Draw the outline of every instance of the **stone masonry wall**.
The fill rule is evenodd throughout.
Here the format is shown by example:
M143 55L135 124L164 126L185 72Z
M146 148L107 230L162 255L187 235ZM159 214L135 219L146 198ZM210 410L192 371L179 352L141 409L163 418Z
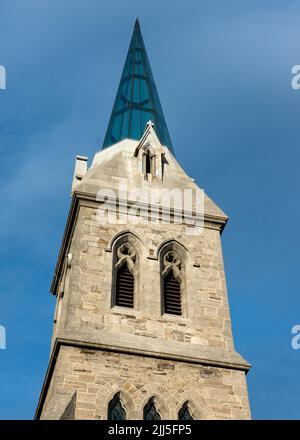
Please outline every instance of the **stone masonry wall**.
M203 366L196 364L151 358L68 346L62 346L60 350L56 364L55 373L52 378L41 419L50 419L59 417L59 409L62 414L76 390L76 402L75 419L106 419L108 404L116 392L120 392L120 396L127 413L127 419L143 419L143 406L148 402L150 397L155 396L157 407L163 419L178 419L178 411L186 400L190 400L194 417L198 419L250 419L245 373L240 371L214 367Z
M125 180L129 190L142 188L149 192L153 190L198 188L192 179L187 176L168 150L156 145L160 141L152 139L157 148L157 157L164 158L164 167L159 175L148 181L142 171L140 155L135 153L139 142L125 141L97 154L91 167L77 183L52 288L57 295L57 299L52 342L52 355L49 367L49 376L42 391L37 417L44 419L76 418L81 419L106 419L109 400L119 391L129 419L142 419L144 406L153 395L162 419L177 419L182 404L188 400L194 417L198 419L248 419L250 415L245 373L250 366L234 350L220 236L220 229L226 222L227 216L204 194L205 224L201 235L193 235L194 226L170 223L119 223L115 221L101 225L97 218L99 205L98 190L104 188L117 189ZM112 304L113 268L115 246L122 233L130 236L137 254L135 262L135 308L116 307ZM182 316L162 314L160 249L172 239L182 260L181 276ZM145 211L135 214L135 219L140 221Z
M205 228L200 236L186 235L186 226L173 224L161 225L130 225L129 227L139 238L139 248L138 307L134 309L126 309L119 307L111 307L112 263L112 252L107 251L109 243L116 235L124 229L124 225L99 225L96 218L97 211L95 207L82 206L80 210L69 252L73 255L72 263L64 281L64 296L60 301L58 322L54 328L53 341L62 328L101 332L104 328L116 333L140 335L150 338L157 338L226 349L233 349L233 345L220 236L220 232L215 229ZM154 258L160 244L171 238L175 238L187 248L185 265L186 277L186 297L184 301L186 309L183 317L161 315L160 274L159 260Z

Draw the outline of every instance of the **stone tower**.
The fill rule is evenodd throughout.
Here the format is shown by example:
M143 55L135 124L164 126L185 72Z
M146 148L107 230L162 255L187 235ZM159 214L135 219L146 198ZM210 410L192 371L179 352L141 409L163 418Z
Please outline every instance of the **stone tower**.
M175 158L171 141L155 85L139 26L136 22L115 102L102 149L88 166L86 157L77 156L72 187L72 201L51 289L57 298L50 360L35 416L39 419L249 419L250 413L245 375L251 366L234 350L220 237L228 218L184 171Z

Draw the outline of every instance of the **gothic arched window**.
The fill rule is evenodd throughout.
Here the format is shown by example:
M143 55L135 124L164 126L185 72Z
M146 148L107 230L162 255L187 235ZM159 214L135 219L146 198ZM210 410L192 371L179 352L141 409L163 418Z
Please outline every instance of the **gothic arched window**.
M143 419L146 420L161 420L161 417L155 406L155 401L154 397L151 397L148 402L144 407L143 414Z
M156 161L156 156L154 152L153 152L151 148L147 148L143 154L143 172L146 180L150 176L155 177L156 171L156 164L155 159Z
M150 155L150 151L149 150L146 152L145 159L145 173L147 174L151 173L151 162L152 160Z
M180 316L182 313L182 267L181 258L175 250L170 250L164 254L162 258L162 305L163 313L166 313Z
M120 399L120 392L117 392L111 400L108 405L108 420L126 420L126 411L124 408Z
M113 297L113 305L124 307L133 308L134 306L135 278L136 253L134 247L130 243L126 242L118 247L116 251L114 267L115 275L114 289L115 291Z
M189 407L189 403L187 400L182 406L180 410L179 411L178 416L178 420L192 420L194 419L191 414Z

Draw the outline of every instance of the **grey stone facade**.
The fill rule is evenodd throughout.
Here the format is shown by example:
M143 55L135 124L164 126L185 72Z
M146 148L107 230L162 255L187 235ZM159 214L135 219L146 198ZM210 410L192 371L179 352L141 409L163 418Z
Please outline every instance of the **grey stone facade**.
M142 419L144 406L153 395L162 419L177 419L181 405L188 400L192 416L197 419L249 419L250 413L245 375L251 366L234 350L220 236L228 217L204 194L203 229L201 234L191 234L192 225L174 223L175 209L171 212L171 223L161 222L164 206L158 208L158 223L149 222L149 204L145 204L135 215L139 221L120 224L113 222L100 224L98 214L104 202L99 195L99 189L118 190L120 184L125 184L129 192L140 187L148 194L154 187L160 192L166 189L198 188L192 179L188 177L169 151L159 143L151 125L140 142L125 140L96 154L91 167L87 170L86 159L81 157L75 168L71 208L51 290L57 297L50 361L35 418L58 419L71 414L77 419L106 419L108 403L118 391L129 419ZM114 266L116 252L120 243L129 243L135 250L135 274L134 309L116 306L112 302L115 271ZM182 285L182 315L178 316L162 313L161 286L162 259L166 249L171 249L179 255ZM143 170L143 150L150 145L157 163L146 180ZM133 202L129 197L124 203L117 195L117 201L123 210Z

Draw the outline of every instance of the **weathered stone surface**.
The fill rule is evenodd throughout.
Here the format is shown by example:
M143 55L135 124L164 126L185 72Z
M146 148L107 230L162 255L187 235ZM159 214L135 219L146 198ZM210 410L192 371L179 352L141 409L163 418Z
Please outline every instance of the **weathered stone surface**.
M204 226L201 234L192 236L186 224L166 223L111 223L101 224L97 221L98 209L102 202L96 200L97 191L101 188L118 189L118 185L125 180L129 191L139 187L149 191L155 187L160 191L165 188L196 188L196 184L187 176L167 149L159 145L157 152L165 151L166 163L163 174L147 182L141 170L140 158L134 155L138 142L126 140L97 154L92 166L76 184L73 201L52 287L57 299L52 342L52 356L36 417L44 419L62 418L73 395L77 393L74 417L85 419L106 419L108 402L119 391L129 419L141 419L144 405L152 395L156 396L162 418L176 419L181 405L187 400L191 402L194 417L208 419L250 418L245 372L249 369L248 363L234 350L220 236L220 232L227 219L224 213L205 195ZM114 245L124 233L136 248L134 309L112 306L112 295L114 280ZM183 282L182 295L182 317L162 313L161 288L161 247L170 242L181 249ZM140 212L135 215L140 220L149 216Z
M71 387L73 393L77 389L76 410L76 418L87 419L106 419L108 404L114 393L120 390L123 400L130 399L132 405L128 409L128 419L143 419L143 403L153 395L167 403L164 418L177 420L179 406L186 400L190 400L197 410L198 417L202 419L246 419L250 417L247 395L247 389L244 371L231 370L215 367L207 367L190 363L175 361L164 361L148 357L134 356L120 353L112 355L108 352L99 350L91 354L90 366L92 371L84 376L86 385L96 382L91 388L82 386L82 379L78 373L78 362L73 362L73 372L65 373L64 364L61 360L62 356L67 357L70 364L80 351L78 347L62 346L59 353L55 368L57 373L63 377L62 385L52 380L44 406L42 418L52 418L53 395L58 395ZM86 364L85 354L81 354L82 358L82 370ZM121 383L117 380L125 373L126 378Z

